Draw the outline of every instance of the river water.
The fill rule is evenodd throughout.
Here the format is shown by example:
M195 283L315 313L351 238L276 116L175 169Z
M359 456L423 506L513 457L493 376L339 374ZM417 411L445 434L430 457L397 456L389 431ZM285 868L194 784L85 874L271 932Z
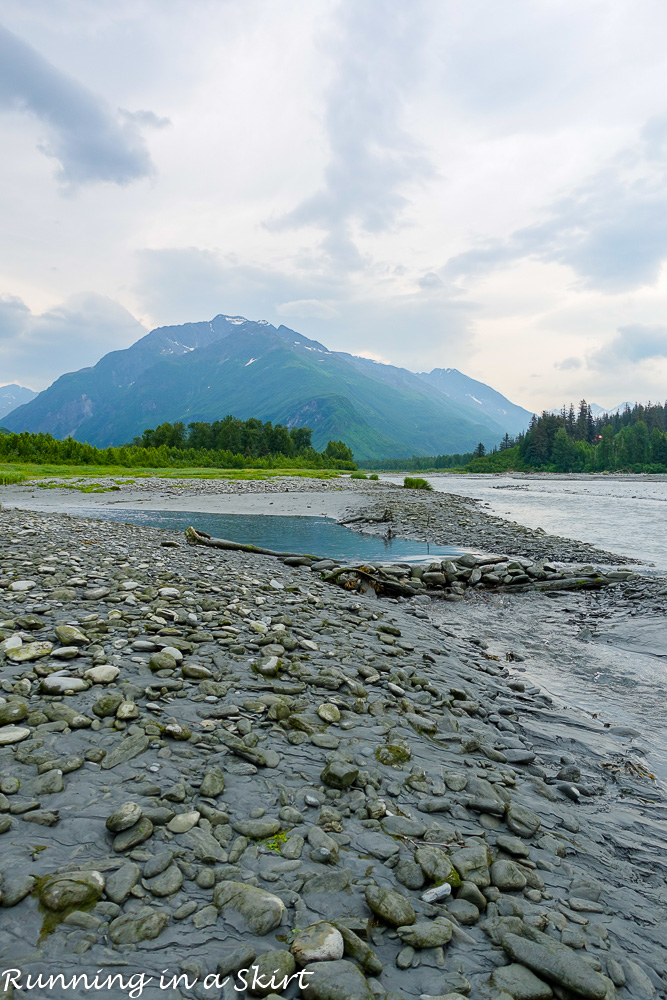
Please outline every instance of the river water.
M548 533L580 540L619 554L644 560L667 575L667 475L659 476L548 476L511 474L487 475L424 474L435 490L475 498L481 501L489 513L534 528L540 527ZM381 475L383 481L402 484L403 476Z
M640 734L651 768L667 786L667 730L664 724L664 707L667 700L667 579L662 596L657 580L652 599L623 599L615 591L581 594L565 594L549 599L535 595L506 595L492 598L492 605L472 602L441 610L442 620L451 625L462 616L462 625L488 635L490 641L518 644L528 655L524 668L532 680L556 696L613 724L630 726ZM490 514L553 534L576 539L646 562L638 571L651 577L667 577L667 476L613 476L425 475L435 490L476 498ZM402 476L381 476L386 481L402 484Z

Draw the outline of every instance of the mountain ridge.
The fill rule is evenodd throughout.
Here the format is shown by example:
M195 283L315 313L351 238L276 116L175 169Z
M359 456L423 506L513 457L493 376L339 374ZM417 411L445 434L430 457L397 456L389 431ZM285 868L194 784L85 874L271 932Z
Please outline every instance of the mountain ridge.
M464 384L446 394L429 377L333 350L283 325L220 314L209 321L156 328L127 349L106 354L95 366L63 375L35 399L12 412L6 423L10 430L48 431L57 437L73 436L101 447L127 442L147 428L165 422L223 419L229 412L242 419L253 417L293 426L308 424L313 430L313 445L319 449L331 438L344 440L359 458L397 457L404 453L429 454L472 450L481 439L487 446L499 443L506 430L514 435L518 419L526 428L530 415L484 384L469 380L477 392L497 397L492 415L485 413L478 401L465 402Z

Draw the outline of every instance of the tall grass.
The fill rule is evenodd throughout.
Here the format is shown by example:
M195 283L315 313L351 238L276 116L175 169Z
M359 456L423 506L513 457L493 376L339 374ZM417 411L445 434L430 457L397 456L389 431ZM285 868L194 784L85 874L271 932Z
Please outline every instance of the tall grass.
M0 485L9 485L23 482L27 479L23 472L14 470L0 470Z

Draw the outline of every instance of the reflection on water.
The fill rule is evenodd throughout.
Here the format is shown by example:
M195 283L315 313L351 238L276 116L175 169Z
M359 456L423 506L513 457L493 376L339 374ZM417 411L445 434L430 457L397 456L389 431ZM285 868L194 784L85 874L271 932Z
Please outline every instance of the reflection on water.
M212 513L151 510L127 510L105 511L96 508L78 513L88 516L174 530L184 530L189 524L213 536L275 550L310 554L345 561L359 560L378 561L418 562L431 556L442 558L461 553L462 549L396 538L389 539L357 533L328 518L265 515L217 514Z

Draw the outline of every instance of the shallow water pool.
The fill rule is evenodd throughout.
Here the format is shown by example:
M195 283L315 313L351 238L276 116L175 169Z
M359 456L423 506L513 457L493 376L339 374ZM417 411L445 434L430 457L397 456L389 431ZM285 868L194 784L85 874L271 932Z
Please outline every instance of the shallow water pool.
M93 508L85 510L78 508L76 512L81 515L153 527L182 531L190 525L213 536L275 550L309 554L344 561L366 560L372 562L420 562L432 557L441 559L462 553L462 548L396 538L389 539L358 533L328 518L266 515L220 514L215 513L143 509L110 511Z

